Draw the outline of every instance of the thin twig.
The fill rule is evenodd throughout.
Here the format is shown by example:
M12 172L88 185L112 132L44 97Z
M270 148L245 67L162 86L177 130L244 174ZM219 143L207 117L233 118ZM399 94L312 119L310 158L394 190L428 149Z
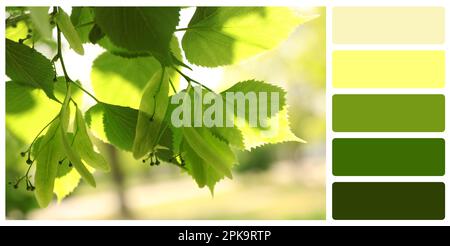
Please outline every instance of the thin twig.
M174 65L173 67L186 81L191 82L192 82L199 85L203 87L209 91L214 93L214 91L201 83L202 82L199 82L191 78L187 75L182 72L177 68Z
M175 95L177 93L176 89L171 79L169 77L169 82L171 86L173 91L174 91Z
M58 25L57 26L57 54L61 64L66 81L67 82L68 82L72 81L69 76L66 69L62 54L61 41L61 31Z
M85 89L80 85L77 83L73 81L71 81L73 85L74 84L75 85L85 93L88 95L98 103L102 102L99 100L93 95Z
M192 28L187 27L185 28L181 28L175 29L175 32L180 31L186 31Z
M98 99L89 92L82 87L82 86L71 80L67 72L63 58L61 46L61 32L58 25L57 26L57 39L58 49L56 57L59 59L63 70L64 76L65 77L67 82L70 82L75 85L85 93L87 94L97 102L97 103L100 102Z

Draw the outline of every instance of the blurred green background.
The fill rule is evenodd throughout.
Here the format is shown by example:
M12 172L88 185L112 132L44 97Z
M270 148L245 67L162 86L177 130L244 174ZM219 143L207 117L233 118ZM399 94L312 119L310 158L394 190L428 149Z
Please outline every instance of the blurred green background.
M294 9L302 14L318 14L317 18L297 28L290 38L274 49L237 65L216 69L195 68L194 71L215 79L208 85L218 90L226 88L241 80L256 79L283 86L288 92L289 115L293 132L308 143L287 143L263 146L250 152L237 152L241 164L235 168L234 179L221 181L217 186L213 198L208 189L199 189L190 177L172 165L163 165L156 167L151 167L133 159L130 153L120 151L99 141L95 142L100 151L108 158L112 166L112 173L96 173L97 188L93 189L82 182L76 190L59 204L55 203L44 209L39 209L32 193L23 188L15 189L7 183L24 174L27 167L19 153L28 147L23 137L12 134L8 126L8 117L16 117L7 115L6 144L6 215L8 219L238 219L325 219L325 8ZM93 47L88 47L88 56L78 57L70 52L66 45L65 53L69 53L65 58L68 67L75 67L74 71L69 73L81 79L88 89L90 69L93 59L103 51ZM28 118L33 125L32 119L44 109L30 109ZM191 73L195 78L197 73Z

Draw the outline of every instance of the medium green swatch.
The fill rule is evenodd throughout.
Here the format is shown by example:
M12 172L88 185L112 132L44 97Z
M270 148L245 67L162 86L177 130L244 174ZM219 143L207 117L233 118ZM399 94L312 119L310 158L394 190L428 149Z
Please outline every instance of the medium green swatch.
M445 172L445 143L444 139L434 138L404 138L400 139L386 138L353 138L349 139L334 139L332 145L332 160L333 174L337 176L442 176Z
M440 220L445 218L445 188L444 183L418 182L416 183L401 183L397 182L385 183L376 182L372 183L358 182L341 182L333 184L332 199L332 214L334 219L339 220Z
M347 95L341 94L333 96L332 121L333 131L340 132L442 132L445 128L445 96L436 94L430 95L390 95L377 94L355 95Z

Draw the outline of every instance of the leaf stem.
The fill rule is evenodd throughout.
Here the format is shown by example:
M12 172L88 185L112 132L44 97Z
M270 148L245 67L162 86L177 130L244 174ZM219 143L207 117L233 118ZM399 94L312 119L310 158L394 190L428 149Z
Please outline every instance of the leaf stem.
M64 76L66 80L66 82L70 82L72 81L69 76L66 69L62 54L61 43L61 31L58 25L56 25L57 29L57 55L59 59L63 70Z
M171 86L173 91L174 91L175 95L177 93L176 89L171 79L169 77L169 82Z
M32 166L34 162L30 164L26 172L25 177L27 177L28 180L28 176Z
M192 27L187 27L175 29L175 32L181 31L185 31L198 29L209 30L213 29L213 28L205 26L190 26Z
M21 177L17 179L15 185L13 186L18 186L21 181L25 178L26 180L27 185L27 189L28 191L28 187L35 187L30 183L32 182L28 179L32 176L28 176L32 166L34 162L32 162L28 167L26 173Z
M63 71L66 82L70 82L75 85L85 93L95 100L98 104L100 102L98 99L80 85L75 82L71 80L67 72L64 61L62 53L61 44L61 31L58 25L57 26L57 55L54 57L57 57L60 61Z
M178 73L187 81L190 82L197 84L201 86L209 91L214 93L214 91L201 83L202 82L199 82L191 78L187 75L180 71L177 67L173 66L173 67L177 72Z
M76 101L71 98L70 100L74 105L77 109L78 108L78 104L75 102Z
M175 32L182 31L186 31L192 28L187 27L185 28L181 28L175 29Z
M193 69L186 64L181 61L175 56L172 54L171 54L173 61L174 59L175 65L179 65L188 69L192 71Z
M75 85L85 93L93 99L98 103L102 102L101 101L97 99L94 95L89 92L80 85L77 83L73 81L71 81L73 85L74 84Z

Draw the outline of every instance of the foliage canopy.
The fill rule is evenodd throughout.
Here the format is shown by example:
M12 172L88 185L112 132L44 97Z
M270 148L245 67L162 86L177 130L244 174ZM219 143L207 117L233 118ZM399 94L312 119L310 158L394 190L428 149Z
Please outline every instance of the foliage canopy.
M72 192L77 186L80 179L95 187L94 171L108 172L110 168L105 158L97 151L91 139L91 135L122 150L133 153L134 157L152 165L170 162L193 177L200 188L206 186L213 192L215 184L225 177L232 178L232 167L238 163L234 151L248 151L264 144L288 141L302 141L291 132L287 115L286 92L280 87L261 81L252 80L242 81L222 92L213 92L218 96L231 92L279 93L280 97L278 108L269 110L269 128L276 128L276 135L266 136L265 129L247 124L228 127L176 127L171 124L170 115L174 109L168 102L179 93L186 93L187 97L196 97L196 91L213 91L182 72L182 68L190 69L187 63L208 67L214 67L234 64L277 46L298 26L310 19L297 15L287 8L277 7L197 7L195 12L187 27L177 28L180 17L180 7L73 7L70 16L60 7L37 7L32 8L7 8L6 33L6 74L10 80L6 84L6 126L11 133L30 145L22 154L29 166L28 171L13 184L16 188L20 182L26 182L27 189L33 191L40 206L45 207L51 202L55 193L59 201ZM84 89L79 81L73 80L66 71L61 44L63 36L74 51L80 55L86 54L83 44L88 42L102 46L106 51L97 57L92 66L91 79L93 94ZM49 59L33 47L40 41L54 48L53 55ZM86 93L97 102L85 112L81 111L81 93ZM184 32L180 47L174 32ZM188 81L188 88L179 88L180 78ZM59 63L63 74L56 74L55 65ZM232 102L225 100L220 102L223 106ZM216 102L225 97L215 97ZM36 171L31 175L32 165Z

